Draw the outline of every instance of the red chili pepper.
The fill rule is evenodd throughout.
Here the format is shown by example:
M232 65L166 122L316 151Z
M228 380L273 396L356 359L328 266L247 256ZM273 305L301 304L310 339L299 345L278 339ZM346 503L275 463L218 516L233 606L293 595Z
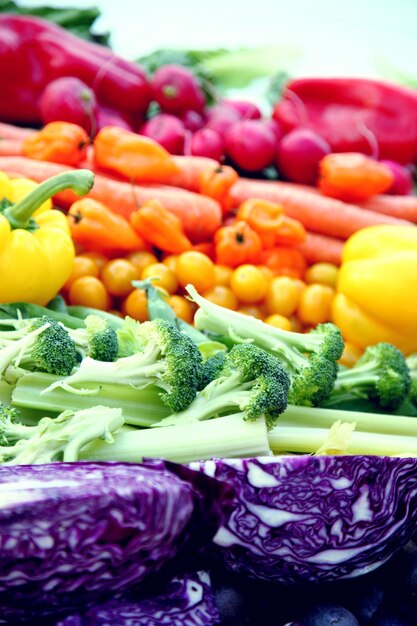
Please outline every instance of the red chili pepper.
M114 108L139 114L145 112L151 98L151 88L144 70L137 64L125 60L117 56L108 48L79 38L60 27L40 18L25 15L3 14L0 18L0 92L8 96L0 98L0 120L35 124L42 123L38 103L40 95L48 83L57 78L65 76L75 76L92 88L100 102Z
M327 140L334 152L360 152L381 159L389 159L403 164L414 163L417 159L417 92L405 87L370 79L354 78L307 78L293 81L287 84L281 100L275 106L273 117L284 126L287 131L301 127L310 128Z

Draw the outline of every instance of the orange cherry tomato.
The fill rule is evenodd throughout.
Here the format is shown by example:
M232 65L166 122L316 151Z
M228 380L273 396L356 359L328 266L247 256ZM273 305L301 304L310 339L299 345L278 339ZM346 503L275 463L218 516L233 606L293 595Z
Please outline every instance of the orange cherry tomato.
M177 265L178 255L175 255L171 254L164 257L162 262L165 265L176 274L177 270Z
M222 285L215 285L212 289L207 292L203 294L206 299L218 305L232 310L236 310L238 303L238 299L232 289L226 286Z
M132 281L139 278L138 270L133 263L126 259L118 258L107 262L101 272L101 279L107 290L112 296L125 297L133 290Z
M215 285L222 285L228 287L230 283L231 276L233 271L231 267L223 265L218 264L214 266L215 278Z
M230 284L233 291L239 300L245 303L256 303L264 298L268 289L268 281L265 275L258 267L248 264L237 267L233 272Z
M140 251L136 251L128 254L125 258L127 259L136 266L140 276L145 268L150 265L158 262L157 257L153 254L145 250Z
M287 318L282 315L278 314L273 314L264 319L265 323L280 329L289 331L292 330L291 321Z
M141 277L142 279L155 278L154 283L155 287L160 287L165 289L169 293L174 293L178 288L178 282L175 273L165 263L156 263L148 266L142 271Z
M149 320L149 317L147 303L147 298L145 290L141 289L134 289L124 300L122 304L122 312L127 315L140 322L143 322Z
M299 302L300 294L299 288L295 280L287 276L277 276L279 277L274 277L270 283L265 299L265 306L269 314L278 314L285 317L290 317L296 310Z
M103 267L108 261L109 259L104 255L98 252L92 251L88 251L80 254L81 257L90 259L94 261L94 262L97 266L100 272Z
M242 305L236 310L240 313L254 317L263 321L265 317L265 312L262 306L251 304L245 304L247 305Z
M178 256L177 267L177 277L180 284L183 287L190 283L196 288L199 293L203 293L211 289L215 283L215 266L209 257L202 253L194 250L182 253Z
M103 283L96 276L81 276L72 283L69 289L69 301L71 305L79 305L104 310L108 310L111 301L108 293Z
M174 295L169 296L168 302L171 307L179 318L191 324L193 322L194 312L194 308L191 302L184 297L179 295Z
M326 285L317 284L313 284L306 287L301 294L297 310L297 314L302 323L314 326L318 324L330 321L331 317L331 307L335 292L332 288Z
M76 256L74 259L73 265L71 273L66 282L63 289L69 289L74 281L81 277L87 276L98 277L99 275L99 269L97 265L94 260L84 256Z

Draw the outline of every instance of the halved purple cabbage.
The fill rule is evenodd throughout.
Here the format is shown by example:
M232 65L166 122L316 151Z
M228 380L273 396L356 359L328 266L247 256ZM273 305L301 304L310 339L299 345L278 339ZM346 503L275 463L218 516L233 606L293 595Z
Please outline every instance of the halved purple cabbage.
M93 607L83 614L69 616L56 624L56 626L187 626L217 626L220 622L220 616L215 603L215 598L211 587L209 574L205 571L173 578L158 594L153 594L146 598L135 599L133 594L127 597L109 601L99 606Z
M183 562L189 549L194 553L209 543L223 521L230 490L219 482L175 464L153 463L148 466L142 464L85 462L81 463L60 463L44 465L0 467L0 625L15 620L20 624L26 620L33 623L42 616L87 606L115 595L158 571L177 557Z
M218 555L229 569L256 578L285 583L309 581L324 581L357 576L375 569L408 541L415 532L417 520L417 458L403 458L368 456L313 456L302 455L249 459L214 460L189 464L192 468L201 470L206 474L228 482L234 486L237 494L232 515L214 538Z

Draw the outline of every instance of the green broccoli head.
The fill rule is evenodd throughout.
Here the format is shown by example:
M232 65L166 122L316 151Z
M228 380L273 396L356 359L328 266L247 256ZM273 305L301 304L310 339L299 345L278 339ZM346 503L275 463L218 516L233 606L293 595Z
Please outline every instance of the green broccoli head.
M301 406L321 406L331 393L333 389L337 375L338 369L337 363L328 359L324 356L313 354L301 370L298 375L293 377L289 394L289 403Z
M110 325L107 320L100 316L96 315L90 315L85 318L88 346L87 351L87 355L95 360L108 362L113 361L117 358L118 352L118 340L116 332Z
M226 358L226 351L222 350L214 354L205 360L202 365L201 375L201 379L199 385L199 389L203 389L205 387L213 380L219 376L224 366Z
M0 446L9 445L10 442L9 431L19 422L20 414L18 410L10 405L5 405L0 403Z
M142 344L145 351L154 350L159 352L159 359L163 360L164 365L161 371L160 379L157 384L165 390L161 395L163 402L174 412L180 411L188 406L195 397L201 379L202 357L197 345L186 335L180 331L171 323L162 319L156 319L152 321L142 323L139 328L138 337Z
M368 347L352 368L339 371L330 400L334 405L340 397L345 401L351 394L352 398L365 397L383 409L396 410L401 404L409 392L411 384L410 371L405 357L402 352L390 343L382 342Z
M406 358L406 362L409 369L409 373L411 378L410 390L409 388L408 396L410 400L413 404L417 406L417 353L413 353Z
M27 353L22 356L21 363L23 366L30 365L30 368L38 369L56 375L68 375L77 365L79 360L76 345L63 325L62 325L46 315L35 319L28 325L28 333L32 332L47 324L50 326L37 336Z
M344 349L344 341L340 329L334 324L330 322L319 324L305 336L307 347L310 340L316 341L317 339L318 346L317 350L313 344L311 354L314 354L334 363L338 361L341 357Z

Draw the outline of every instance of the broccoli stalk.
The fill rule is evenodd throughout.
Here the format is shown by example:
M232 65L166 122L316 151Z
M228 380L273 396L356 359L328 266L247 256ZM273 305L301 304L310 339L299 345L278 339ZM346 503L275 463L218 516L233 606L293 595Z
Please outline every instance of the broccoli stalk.
M45 331L50 327L50 323L46 322L31 331L24 334L21 338L6 344L0 350L0 375L2 375L9 365L14 363L18 365L20 361L24 358L24 356L29 354L32 347L35 343L39 335Z
M122 409L124 419L127 424L143 427L148 427L169 415L170 411L160 398L160 389L154 385L150 385L143 389L139 390L129 385L107 384L101 384L98 392L95 384L89 384L91 395L81 395L70 392L58 386L47 393L42 393L54 384L61 381L59 377L39 372L30 372L19 378L14 389L9 394L12 404L20 409L45 411L48 415L61 412L63 410L78 410L91 408L98 404L113 408L118 408Z
M406 362L409 369L410 379L410 388L408 393L408 397L412 404L417 407L417 353L413 353L406 358Z
M55 418L43 417L36 426L24 426L19 423L14 423L16 416L13 409L0 408L0 438L5 445L0 446L0 460L5 465L34 464L50 463L61 460L70 462L78 460L80 450L90 442L102 438L110 445L113 441L113 432L120 428L124 423L121 410L100 406L76 412L72 411L65 411Z
M316 452L327 438L329 430L335 422L349 423L355 426L345 453L349 454L380 455L386 456L401 455L417 456L417 421L414 417L364 412L288 405L276 426L268 432L268 438L271 449L275 454L292 453L301 453L308 454Z
M405 399L410 389L411 379L407 362L402 352L389 343L382 342L368 347L352 368L338 371L333 391L324 406L333 406L355 398L364 398L368 399L382 409L396 410Z
M194 400L185 410L175 413L153 426L177 426L238 412L244 420L255 420L261 417L265 419L268 429L272 426L286 407L290 382L288 375L278 360L253 344L238 344L225 356L224 363L219 372L217 377L199 392Z
M201 377L202 358L197 346L170 323L163 320L147 321L139 326L138 336L142 345L142 350L130 356L120 358L112 362L103 362L87 357L83 359L77 370L71 375L52 384L41 393L45 394L59 387L74 394L89 395L97 393L102 384L131 385L137 389L143 389L152 383L161 389L161 398L171 411L183 410L195 397ZM91 383L97 383L96 388L91 388ZM79 388L86 384L90 387Z
M290 401L295 404L310 406L320 405L331 393L337 373L337 362L343 351L344 345L340 330L332 323L321 324L314 330L308 333L295 333L272 327L261 321L217 305L200 296L191 284L185 288L199 307L195 315L195 324L198 329L220 335L228 336L237 343L242 342L251 342L280 359L291 378Z

